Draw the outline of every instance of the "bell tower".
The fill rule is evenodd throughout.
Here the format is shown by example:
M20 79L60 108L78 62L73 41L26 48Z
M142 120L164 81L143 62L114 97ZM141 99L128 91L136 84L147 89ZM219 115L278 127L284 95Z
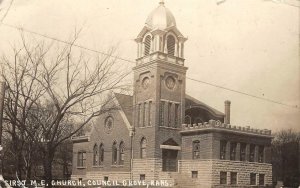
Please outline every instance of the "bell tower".
M180 148L181 140L179 132L183 120L185 107L185 78L187 69L184 65L184 44L186 39L177 28L175 19L172 13L166 7L164 2L160 1L158 7L151 12L146 21L145 25L135 40L137 44L137 54L136 65L133 69L134 73L134 95L133 100L135 136L134 137L134 158L138 158L148 160L153 159L163 163L162 167L157 167L168 172L168 167L164 168L164 156L169 154L165 154L165 150L169 148L175 148L176 155L172 153L177 159L180 158Z

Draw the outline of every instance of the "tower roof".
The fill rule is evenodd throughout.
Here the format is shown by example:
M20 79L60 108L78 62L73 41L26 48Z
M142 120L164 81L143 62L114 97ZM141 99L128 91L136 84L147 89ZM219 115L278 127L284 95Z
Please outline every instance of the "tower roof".
M151 12L146 21L146 25L152 29L160 29L162 30L176 25L175 17L173 15L170 10L165 7L164 2L165 1L161 0L158 7Z

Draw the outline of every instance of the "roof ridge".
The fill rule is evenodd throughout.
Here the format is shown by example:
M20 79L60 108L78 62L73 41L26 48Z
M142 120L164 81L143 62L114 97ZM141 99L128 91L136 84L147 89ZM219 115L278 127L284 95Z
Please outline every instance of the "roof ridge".
M194 102L200 104L198 105L202 105L208 108L209 109L210 109L217 115L224 115L224 113L214 108L209 105L208 105L205 103L201 101L196 98L195 98L190 95L186 94L186 97L184 98L192 100Z

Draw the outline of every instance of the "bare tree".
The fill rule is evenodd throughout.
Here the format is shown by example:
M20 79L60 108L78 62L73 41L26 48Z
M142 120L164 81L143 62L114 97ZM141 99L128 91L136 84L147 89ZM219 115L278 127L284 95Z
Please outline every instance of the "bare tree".
M22 54L22 50L14 49L14 56L12 61L4 57L2 60L2 72L4 79L7 84L5 104L5 117L6 125L5 130L11 137L10 151L15 161L15 168L18 175L22 177L22 172L23 154L25 143L25 139L29 137L24 127L33 125L27 123L28 115L30 111L36 102L45 92L43 88L39 86L38 82L35 80L34 76L38 74L38 68L39 64L34 64L30 63L29 58ZM36 51L36 56L38 55Z
M51 187L52 173L52 163L57 149L64 141L68 140L96 117L107 111L117 108L113 106L108 109L100 108L103 104L108 103L111 99L104 100L104 95L110 91L123 88L128 85L123 82L123 78L129 73L124 73L122 66L116 64L116 58L111 58L115 51L113 48L108 51L108 55L98 56L93 59L85 56L82 52L72 48L78 36L77 33L70 44L61 48L53 43L50 46L42 42L34 46L28 45L22 36L22 46L20 49L14 48L14 58L7 57L2 58L2 67L4 78L7 84L7 96L5 102L5 119L9 125L9 131L14 141L15 150L19 149L23 150L26 144L18 144L18 140L24 140L24 138L30 138L32 143L37 145L43 159L44 173L48 186ZM20 158L25 157L21 154Z
M273 180L278 181L283 181L284 185L287 186L295 187L299 185L300 181L300 132L290 129L282 130L274 134L274 138L272 144L272 152Z

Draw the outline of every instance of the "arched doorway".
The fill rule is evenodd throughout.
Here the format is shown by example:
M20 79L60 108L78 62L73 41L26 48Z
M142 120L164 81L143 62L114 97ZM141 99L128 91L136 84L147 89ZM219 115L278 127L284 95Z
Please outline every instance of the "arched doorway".
M173 172L177 171L178 156L178 152L180 149L180 148L176 142L172 139L169 139L161 145L162 153L162 170L165 171Z

